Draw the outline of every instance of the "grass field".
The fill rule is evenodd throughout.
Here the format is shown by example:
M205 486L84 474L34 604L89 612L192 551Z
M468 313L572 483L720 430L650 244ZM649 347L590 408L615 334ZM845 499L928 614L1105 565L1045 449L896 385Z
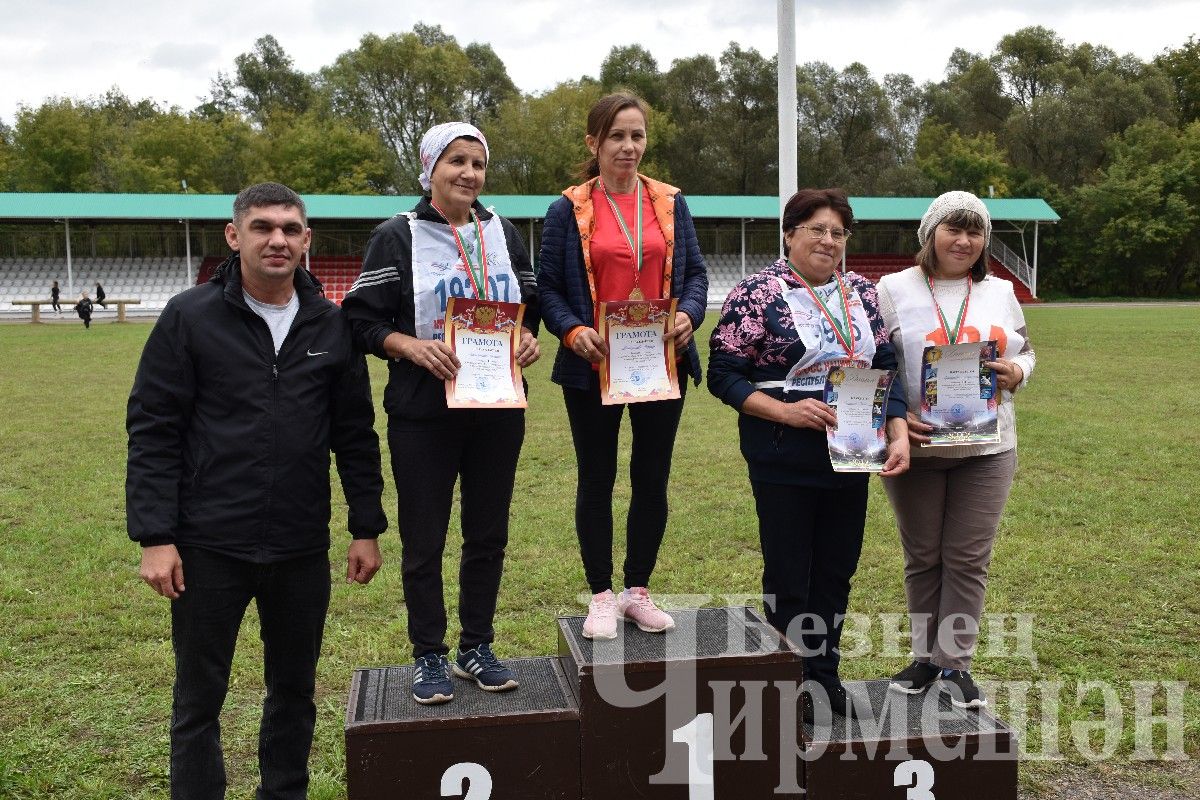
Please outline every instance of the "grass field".
M1004 683L993 693L1000 713L1017 723L1034 758L1022 766L1022 785L1033 794L1061 767L1037 755L1060 751L1067 762L1085 761L1071 726L1105 719L1100 690L1078 697L1081 682L1103 681L1114 689L1121 721L1115 754L1096 769L1117 770L1147 784L1177 781L1170 769L1135 758L1133 679L1186 682L1184 747L1192 758L1200 754L1200 431L1196 392L1200 306L1160 308L1030 308L1027 313L1039 360L1033 383L1019 399L1020 467L994 556L987 612L1033 615L1033 654L988 655L993 644L985 631L976 676ZM172 659L167 604L137 579L138 548L127 539L124 526L125 402L148 325L0 326L0 527L0 799L165 797ZM585 588L573 530L574 463L560 392L547 379L556 343L543 336L543 361L529 371L531 403L499 614L497 649L502 656L550 654L556 646L553 617L583 611L578 597ZM669 528L654 583L660 593L753 593L760 590L756 523L732 411L692 386L675 455ZM319 676L319 721L312 762L314 798L344 798L343 707L352 667L409 661L398 569L399 543L393 527L383 539L385 568L369 587L335 585ZM877 483L873 488L865 546L850 609L868 615L870 653L844 661L847 679L880 677L905 664L905 658L885 653L881 615L903 613L902 557L887 501ZM251 797L262 686L257 624L252 608L243 628L223 725L232 797ZM345 558L344 508L335 509L333 561ZM1041 700L1050 682L1062 683L1061 707L1043 718ZM446 564L452 617L457 550L449 547ZM1027 716L1018 682L1035 682ZM1161 724L1151 745L1158 755L1169 746ZM377 399L382 393L384 369L373 364ZM618 519L629 496L618 490ZM384 507L395 506L390 478ZM1153 709L1165 713L1161 689Z

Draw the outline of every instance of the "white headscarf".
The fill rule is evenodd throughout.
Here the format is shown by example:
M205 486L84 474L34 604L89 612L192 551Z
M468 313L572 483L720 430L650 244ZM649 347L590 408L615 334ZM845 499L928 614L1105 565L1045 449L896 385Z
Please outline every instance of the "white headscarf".
M426 191L430 190L432 172L440 156L453 140L463 137L470 137L478 140L483 146L485 153L485 162L491 158L487 142L481 131L471 124L464 122L450 122L437 125L431 128L424 134L419 147L419 152L422 168L419 178L421 186Z

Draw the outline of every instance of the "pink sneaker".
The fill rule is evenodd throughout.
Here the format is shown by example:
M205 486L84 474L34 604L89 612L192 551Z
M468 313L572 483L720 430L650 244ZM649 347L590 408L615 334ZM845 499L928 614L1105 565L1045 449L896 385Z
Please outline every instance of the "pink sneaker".
M594 595L590 601L588 614L583 626L582 635L589 639L616 639L616 631L617 601L611 589Z
M674 628L673 619L666 613L660 610L654 603L645 587L632 587L622 591L617 600L617 616L623 619L634 623L643 631L655 633L667 631Z

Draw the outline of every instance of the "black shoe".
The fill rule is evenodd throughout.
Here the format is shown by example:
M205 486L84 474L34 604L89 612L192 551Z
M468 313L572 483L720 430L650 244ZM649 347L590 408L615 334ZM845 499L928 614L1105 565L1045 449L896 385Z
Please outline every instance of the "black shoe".
M955 670L941 677L941 690L949 695L952 703L959 708L979 708L987 705L987 701L982 692L974 682L969 672L964 670Z
M839 684L835 687L818 689L815 694L806 691L802 695L802 720L808 724L814 724L816 709L820 709L823 715L827 708L832 714L852 719L858 718L853 700L847 693L843 685Z
M927 662L921 662L914 660L910 665L892 677L888 689L908 694L918 694L924 691L936 681L942 671L937 666Z
M517 688L519 684L511 670L496 658L488 644L484 643L475 648L465 651L459 651L452 669L456 676L468 680L474 680L481 689L494 692L505 691Z
M415 659L412 686L413 697L419 704L428 705L450 702L453 698L453 688L448 673L448 661L445 656L437 653L430 653Z

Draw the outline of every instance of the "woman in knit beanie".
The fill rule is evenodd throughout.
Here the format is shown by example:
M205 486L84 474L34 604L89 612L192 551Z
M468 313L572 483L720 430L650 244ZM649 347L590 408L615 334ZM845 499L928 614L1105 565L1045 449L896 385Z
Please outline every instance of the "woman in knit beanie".
M879 301L888 335L898 352L899 376L910 400L920 396L921 360L926 346L995 340L999 359L987 363L995 372L1001 397L998 409L999 443L929 447L931 427L910 410L911 468L906 474L882 479L897 518L905 556L905 579L914 661L892 678L891 689L911 694L920 693L937 681L959 707L980 707L987 701L969 673L976 644L992 548L1017 465L1014 393L1027 384L1036 360L1011 282L988 274L991 221L986 205L970 192L952 191L935 198L922 218L917 234L921 247L914 267L884 277L879 283Z

